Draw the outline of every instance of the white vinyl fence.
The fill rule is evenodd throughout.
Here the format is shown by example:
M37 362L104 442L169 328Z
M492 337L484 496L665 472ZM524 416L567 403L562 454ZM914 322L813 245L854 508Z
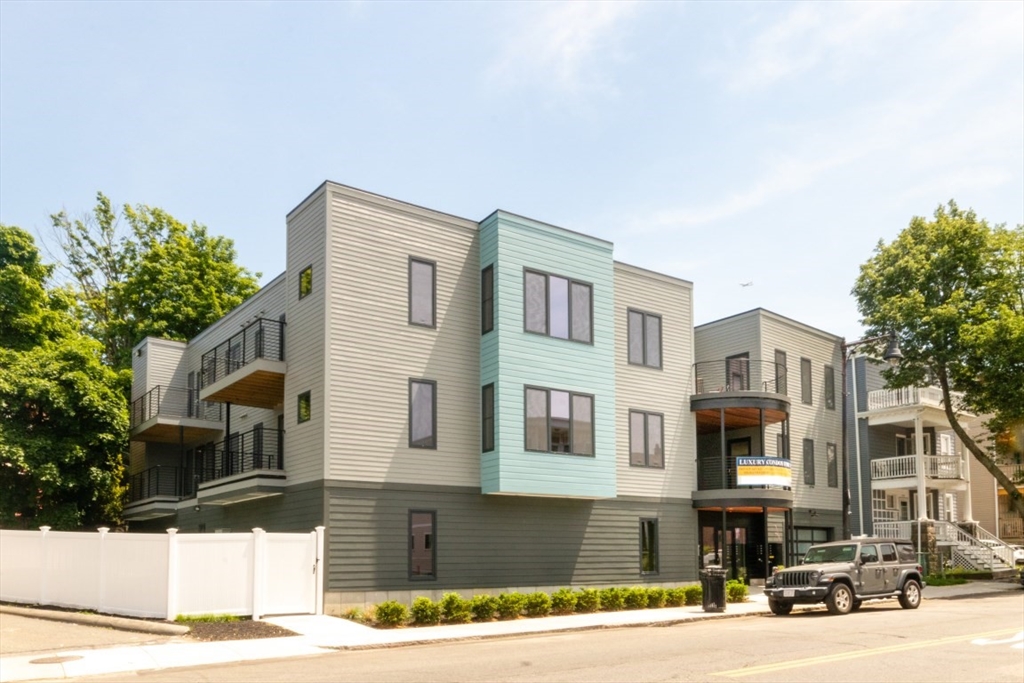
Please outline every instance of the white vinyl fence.
M89 609L105 613L172 620L178 615L221 614L251 616L256 620L267 614L323 613L322 569L324 526L307 533L267 533L258 528L249 533L203 534L178 534L175 528L165 534L110 533L103 527L98 532L56 532L42 526L39 531L0 530L0 601Z

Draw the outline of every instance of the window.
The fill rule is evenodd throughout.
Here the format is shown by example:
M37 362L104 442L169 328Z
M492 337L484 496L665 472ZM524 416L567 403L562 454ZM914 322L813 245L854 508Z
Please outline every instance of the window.
M787 367L787 359L786 352L778 349L775 352L775 370L776 392L780 394L788 394Z
M655 519L640 519L640 564L641 574L656 574L659 570L658 545L658 521Z
M593 405L593 396L562 391L528 387L525 391L525 434L526 450L594 456Z
M409 579L414 580L425 580L436 579L435 567L436 563L436 511L427 511L409 510Z
M592 285L566 278L527 270L524 274L524 326L526 331L558 338L587 343L592 342Z
M488 266L481 272L481 328L483 334L493 330L494 314L493 266Z
M807 485L813 486L815 482L814 444L813 439L803 439L803 460L804 482Z
M827 409L835 410L835 378L833 366L825 365L824 370L825 405Z
M630 466L664 468L664 449L663 418L661 414L630 410L629 414L630 422Z
M829 542L831 539L831 529L810 527L795 527L791 543L791 553L796 561L795 564L799 563L811 545Z
M776 438L777 444L777 457L789 459L788 435L783 432L778 433Z
M301 424L311 419L311 391L306 391L298 396L297 415L297 422Z
M827 466L828 486L834 488L838 488L838 468L836 448L836 444L832 443L827 443L826 449L827 459Z
M806 358L801 358L801 378L802 402L806 404L813 404L811 368L811 360Z
M750 378L749 375L749 354L745 353L727 357L726 360L727 391L748 391Z
M436 382L428 380L409 379L409 447L418 448L436 449L437 445L436 436Z
M312 279L312 264L301 271L299 277L299 298L300 300L311 293L313 284Z
M494 442L495 436L494 401L494 383L485 385L482 389L481 403L482 409L482 452L488 452L493 451L495 446Z
M890 543L886 543L881 545L882 560L885 562L897 562L897 553L895 544Z
M436 299L435 262L413 258L409 259L409 324L435 328Z
M661 368L661 317L657 315L634 310L628 310L628 342L627 346L628 360L630 364Z

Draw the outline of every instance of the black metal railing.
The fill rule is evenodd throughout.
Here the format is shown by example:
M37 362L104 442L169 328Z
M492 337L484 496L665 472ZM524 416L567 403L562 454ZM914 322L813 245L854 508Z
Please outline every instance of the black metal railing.
M201 363L201 387L207 387L257 359L284 360L284 321L259 318L241 331L202 356Z
M247 432L235 434L222 441L195 448L193 458L187 462L185 476L185 494L190 495L195 492L194 485L242 473L260 470L279 471L284 469L283 431L275 429L266 429L258 426Z
M180 387L157 386L131 403L130 427L135 428L155 416L184 417L215 421L221 421L221 404L199 400L199 390Z
M768 361L755 361L745 358L732 358L730 359L698 362L693 365L693 394L703 394L725 392L744 392L787 393L787 366Z
M129 477L129 502L131 503L159 496L182 497L182 481L180 468L172 466L155 466Z

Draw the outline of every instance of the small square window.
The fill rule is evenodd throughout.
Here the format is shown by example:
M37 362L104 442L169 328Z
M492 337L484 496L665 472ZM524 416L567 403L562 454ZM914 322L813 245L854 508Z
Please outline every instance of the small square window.
M297 422L301 424L310 420L311 418L311 391L306 391L298 396L297 413Z
M311 293L313 284L312 277L312 266L310 265L301 271L299 278L299 300Z

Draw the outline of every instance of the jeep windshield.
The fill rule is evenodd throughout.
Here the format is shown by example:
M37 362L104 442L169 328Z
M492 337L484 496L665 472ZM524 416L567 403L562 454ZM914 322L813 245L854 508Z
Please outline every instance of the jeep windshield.
M811 547L807 552L803 559L803 564L831 563L832 562L852 562L856 556L857 544L851 544L847 545Z

